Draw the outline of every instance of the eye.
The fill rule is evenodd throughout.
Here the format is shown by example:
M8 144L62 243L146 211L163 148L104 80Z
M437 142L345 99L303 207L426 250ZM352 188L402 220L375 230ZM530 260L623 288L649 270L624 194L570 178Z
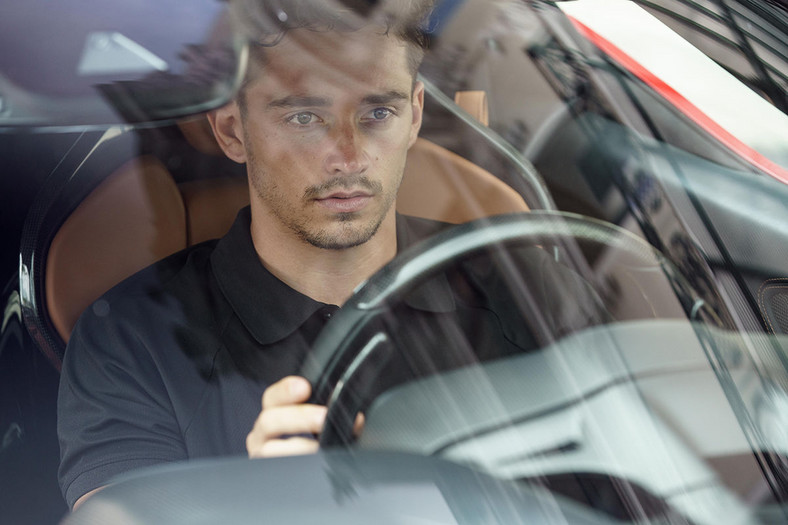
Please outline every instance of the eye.
M292 123L297 125L304 126L317 123L319 121L319 117L313 113L309 112L301 112L291 116L287 120L288 123Z
M372 110L372 118L376 120L385 120L391 116L392 114L391 110L387 108L376 108Z
M389 116L392 112L389 109L385 108L377 108L372 111L372 115L374 119L379 120L383 120Z
M388 120L394 113L391 109L383 107L379 107L372 110L365 115L362 120L371 123L382 122Z

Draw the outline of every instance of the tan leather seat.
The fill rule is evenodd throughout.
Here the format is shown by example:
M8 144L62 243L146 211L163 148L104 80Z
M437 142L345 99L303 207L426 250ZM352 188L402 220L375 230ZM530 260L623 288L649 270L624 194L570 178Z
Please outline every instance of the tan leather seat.
M397 209L400 213L458 224L488 216L529 210L522 197L510 187L490 173L467 160L433 143L419 138L409 152L404 175L397 202Z
M228 231L238 210L250 201L245 177L226 177L177 185L168 171L155 157L146 156L130 161L108 177L85 199L63 224L55 236L47 257L45 278L46 299L49 316L60 337L66 342L81 312L107 290L128 276L162 258L194 244L221 236ZM521 196L490 173L439 146L420 137L410 151L397 208L402 213L454 223L459 223L490 215L529 210ZM184 123L181 127L186 138L197 149L207 153L222 154L203 118ZM468 97L469 110L482 122L486 122L486 105L482 94Z
M142 157L128 162L102 182L74 211L62 225L50 245L45 268L45 294L50 320L61 337L66 341L81 312L112 286L151 263L187 247L187 237L185 210L179 190L168 170L154 157Z

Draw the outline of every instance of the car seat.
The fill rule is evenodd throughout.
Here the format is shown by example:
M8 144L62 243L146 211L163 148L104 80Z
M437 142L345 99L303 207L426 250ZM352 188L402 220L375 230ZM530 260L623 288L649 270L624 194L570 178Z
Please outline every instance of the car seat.
M172 160L156 153L155 148L142 154L134 133L108 130L84 156L77 144L73 172L63 177L64 166L59 176L64 182L47 187L31 211L24 231L20 268L20 285L24 319L29 331L52 363L59 368L71 331L82 311L109 288L147 265L194 244L221 236L228 230L238 210L250 202L244 168L223 158L204 117L179 123L178 134L194 155L221 166L214 177L181 181L173 175ZM487 171L435 143L420 137L410 152L397 205L400 213L457 223L491 215L529 210L521 195ZM484 92L464 92L455 97L462 106L486 126L486 101Z

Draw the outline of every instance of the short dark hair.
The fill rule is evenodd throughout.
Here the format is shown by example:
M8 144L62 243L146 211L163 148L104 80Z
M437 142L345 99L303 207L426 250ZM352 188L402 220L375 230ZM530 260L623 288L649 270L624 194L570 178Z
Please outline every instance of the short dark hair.
M408 44L408 67L414 79L429 42L426 30L427 21L433 6L433 0L236 0L233 11L236 23L250 42L250 63L263 65L265 61L265 49L277 45L289 30L296 29L306 29L318 32L329 31L352 32L371 25L379 25L387 35L391 35ZM251 65L239 92L238 98L241 109L245 110L244 91L250 80L255 65Z

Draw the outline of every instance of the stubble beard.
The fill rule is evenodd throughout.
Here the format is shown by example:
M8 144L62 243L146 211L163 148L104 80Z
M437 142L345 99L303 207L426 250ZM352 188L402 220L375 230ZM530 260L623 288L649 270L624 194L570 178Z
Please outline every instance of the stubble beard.
M344 250L364 244L375 236L396 199L396 190L390 194L384 194L382 184L361 175L343 175L306 189L301 202L309 203L314 197L335 189L363 188L374 195L382 196L383 200L379 213L362 224L361 212L340 212L333 215L332 225L339 226L335 228L316 226L315 221L297 209L288 208L286 195L272 179L266 175L255 161L251 152L247 152L249 175L254 190L260 202L264 203L274 217L302 241L314 247L327 250Z

